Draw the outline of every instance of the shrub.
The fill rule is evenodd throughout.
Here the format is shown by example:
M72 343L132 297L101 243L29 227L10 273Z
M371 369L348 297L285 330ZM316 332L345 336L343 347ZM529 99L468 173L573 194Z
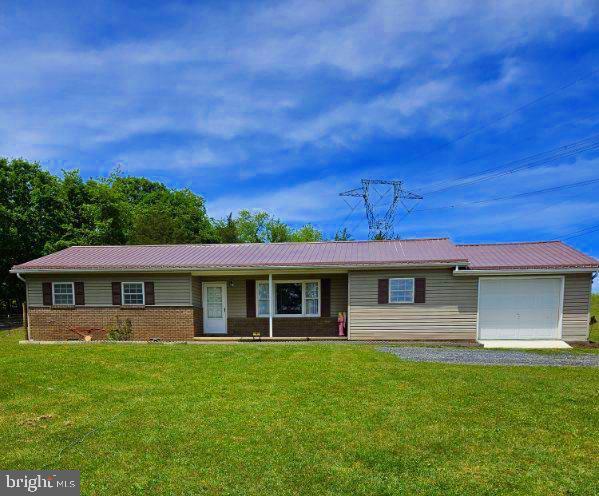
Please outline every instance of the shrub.
M109 329L107 336L109 340L116 341L126 341L130 340L133 331L132 326L130 319L126 319L123 323L118 317L116 323L116 324Z

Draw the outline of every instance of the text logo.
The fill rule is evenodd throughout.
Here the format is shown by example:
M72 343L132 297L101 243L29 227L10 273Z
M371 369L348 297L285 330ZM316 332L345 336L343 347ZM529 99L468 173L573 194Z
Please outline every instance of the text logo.
M75 470L39 471L16 471L0 471L0 496L34 495L45 496L80 496L80 472Z

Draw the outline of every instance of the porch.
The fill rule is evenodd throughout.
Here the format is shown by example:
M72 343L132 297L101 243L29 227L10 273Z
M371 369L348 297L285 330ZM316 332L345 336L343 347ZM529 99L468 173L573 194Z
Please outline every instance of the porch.
M192 301L194 309L194 337L199 338L251 338L258 336L265 339L287 338L338 338L338 313L343 312L347 317L348 301L348 271L309 272L305 271L266 272L254 271L222 273L192 273Z

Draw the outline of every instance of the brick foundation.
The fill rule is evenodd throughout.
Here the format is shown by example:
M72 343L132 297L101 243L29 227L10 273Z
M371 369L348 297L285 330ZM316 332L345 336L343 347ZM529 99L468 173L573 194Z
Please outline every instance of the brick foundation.
M164 341L184 341L203 335L203 316L201 307L153 307L147 306L138 308L120 307L33 307L29 309L30 335L33 340L58 340L81 339L77 334L68 329L73 326L107 329L115 325L117 319L131 319L133 331L132 340L145 341L156 337ZM332 317L320 318L274 318L273 323L273 333L275 337L320 337L337 335L337 319ZM228 336L251 336L253 332L260 331L263 336L268 336L268 318L228 318ZM94 334L94 340L104 336Z
M273 319L273 337L314 337L337 336L337 317L322 317L320 318L277 318ZM260 331L262 336L268 336L269 330L269 320L266 318L229 318L227 323L228 329L227 336L251 336L253 332ZM199 336L203 335L202 327L199 327Z
M148 306L139 308L116 307L29 307L30 336L34 340L58 340L79 339L78 335L68 329L73 326L100 328L108 328L114 326L118 316L121 320L130 319L133 331L132 340L146 341L152 338L158 338L164 341L183 341L192 339L194 335L194 330L197 326L198 318L201 324L201 315L192 307L155 307Z

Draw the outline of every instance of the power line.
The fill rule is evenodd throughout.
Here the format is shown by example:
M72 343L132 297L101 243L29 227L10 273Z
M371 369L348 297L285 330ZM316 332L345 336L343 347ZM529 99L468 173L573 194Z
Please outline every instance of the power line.
M343 199L346 204L347 204L350 209L350 211L346 216L342 222L341 225L341 231L347 228L347 223L350 218L353 214L358 206L361 204L358 200L355 205L352 207L349 203L344 197Z
M599 223L598 225L590 226L586 228L566 234L565 236L560 239L562 240L566 240L577 237L589 234L595 232L599 231Z
M482 160L493 156L497 154L496 150L454 164L452 164L452 167L458 167ZM462 179L480 175L490 171L487 170L473 173L459 178L442 180L432 183L432 186L438 187L439 185L451 184ZM583 118L590 118L599 115L599 112L595 111L587 115L584 115ZM426 191L427 186L413 188L414 191L421 192ZM561 121L561 125L569 122L569 118ZM524 157L517 160L523 160L527 157ZM581 119L577 114L576 119ZM562 146L568 146L567 144ZM490 170L496 170L495 168ZM592 138L587 138L584 140Z
M577 155L583 152L599 148L599 133L588 138L574 142L549 150L515 160L503 165L472 174L466 175L451 181L446 181L447 186L442 187L429 191L424 190L423 194L429 195L443 192L456 187L462 187L492 179L494 179L522 171L542 166L555 161Z
M544 157L548 161L561 158L564 153L570 154L579 153L595 146L599 143L599 134L595 134L587 138L573 142L548 150L519 158L506 163L506 164L452 179L445 180L435 183L436 189L428 191L424 188L416 189L419 191L425 190L424 193L431 194L442 191L451 187L458 187L464 185L459 182L471 178L481 179L481 176L495 172L522 164L526 165L528 161ZM439 186L449 185L440 189Z
M588 180L544 189L505 196L468 202L464 202L456 204L415 210L412 212L418 212L443 210L466 207L473 205L477 205L520 198L533 195L540 194L578 187L585 186L592 184L599 183L599 178Z
M534 99L516 108L501 115L492 121L472 129L452 140L436 147L429 151L412 158L411 160L404 164L405 165L412 163L417 160L419 160L439 150L447 147L451 145L483 130L506 119L511 116L546 99L587 79L589 79L599 72L599 68L598 68L575 80L559 87L552 91Z

